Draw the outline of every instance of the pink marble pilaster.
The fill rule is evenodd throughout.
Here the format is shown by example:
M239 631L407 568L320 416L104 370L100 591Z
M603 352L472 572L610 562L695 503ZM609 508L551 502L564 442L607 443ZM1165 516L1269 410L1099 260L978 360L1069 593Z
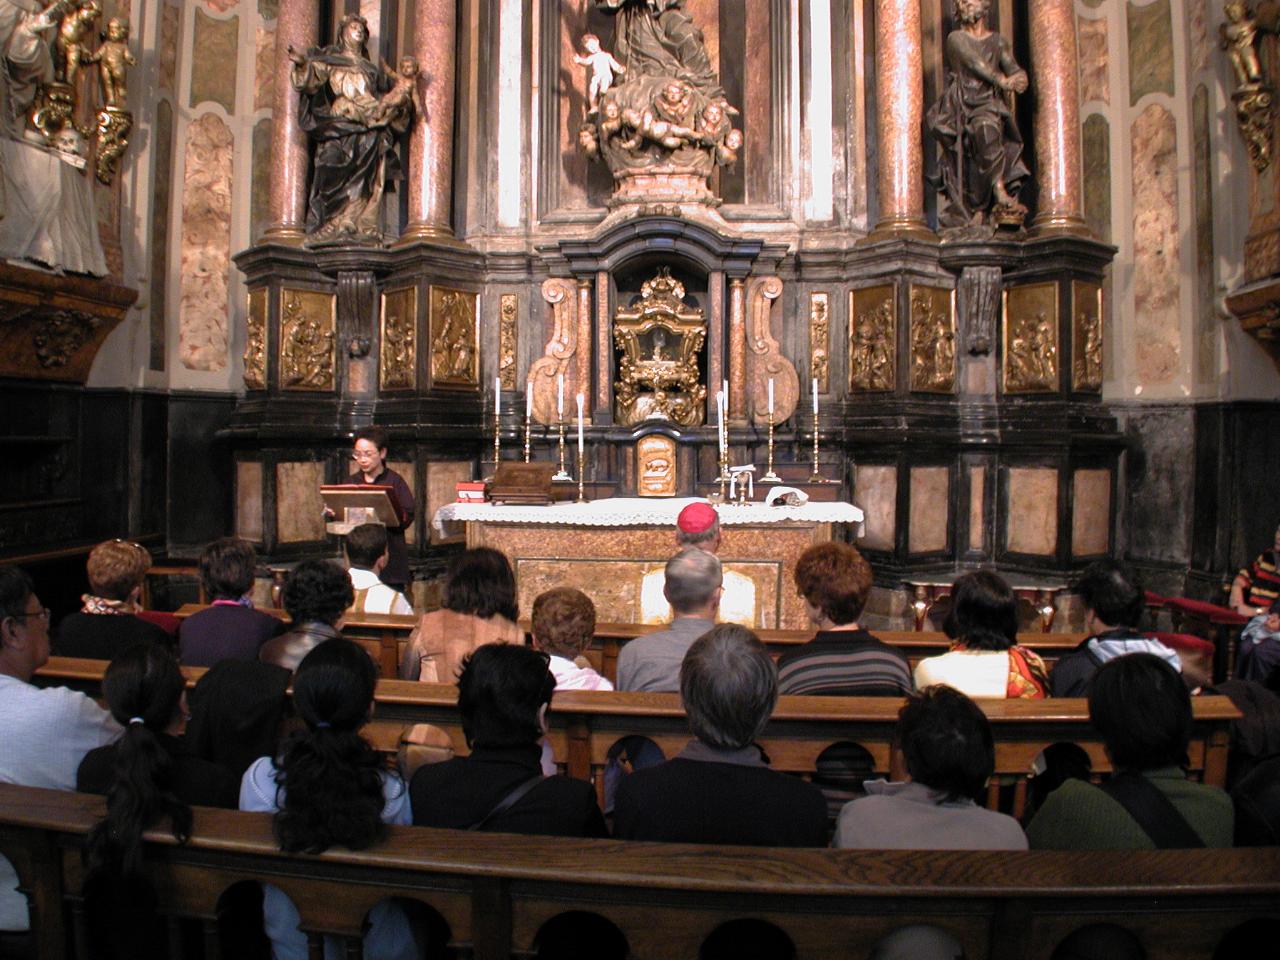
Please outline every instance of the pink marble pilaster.
M1078 57L1074 0L1029 0L1029 23L1033 94L1036 98L1034 143L1036 152L1039 210L1032 223L1033 232L1040 234L1086 234L1081 183L1081 129L1079 120Z
M276 29L272 108L271 171L269 183L269 226L264 235L265 241L301 245L304 238L308 157L306 134L299 127L297 94L291 82L292 63L288 55L289 46L303 52L318 43L319 7L317 0L280 0Z
M603 413L605 422L611 422L611 367L613 356L611 321L609 314L608 294L610 277L607 271L599 271L596 275L596 328L597 332L596 353L597 370L595 411L598 415Z
M592 355L593 351L592 328L592 299L593 279L581 278L577 282L577 350L575 358L575 390L584 395L584 413L589 418L593 408L593 395L591 391Z
M745 424L747 420L746 397L746 357L745 282L743 278L734 277L729 279L729 327L728 334L729 374L729 400L730 418L732 422Z
M880 215L869 240L909 237L937 239L928 228L924 217L922 120L923 112L923 85L921 11L920 0L875 0L876 33L875 40L877 127L879 150L878 191Z
M413 50L430 82L420 81L420 93L425 115L414 125L409 144L408 183L408 223L399 242L405 243L423 240L452 238L451 216L456 30L456 0L416 0Z

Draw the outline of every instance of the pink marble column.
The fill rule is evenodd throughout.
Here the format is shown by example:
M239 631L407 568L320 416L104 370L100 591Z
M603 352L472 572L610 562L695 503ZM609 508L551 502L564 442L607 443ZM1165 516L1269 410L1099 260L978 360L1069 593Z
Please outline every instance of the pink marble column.
M924 216L922 120L923 114L923 80L920 0L875 0L876 35L875 46L878 145L879 149L878 193L880 218L868 240L912 237L934 241L937 237L928 227Z
M592 323L592 300L593 280L586 278L579 278L577 282L577 321L578 325L577 344L577 353L575 359L575 390L584 396L584 413L589 417L593 407L593 396L590 388L593 344L591 335Z
M430 81L420 91L425 117L415 124L410 138L408 180L408 222L399 243L453 238L451 220L456 32L456 0L415 0L414 52Z
M269 226L263 237L264 241L297 245L303 243L307 196L308 148L307 139L298 122L298 95L291 82L292 63L288 55L290 45L302 53L318 43L319 5L317 0L280 0L276 31L270 178L269 183Z
M729 320L728 329L729 405L731 422L743 424L747 423L746 348L745 284L744 278L734 277L729 279Z
M1031 225L1035 234L1088 233L1083 217L1081 171L1081 128L1079 119L1078 60L1074 0L1030 0L1029 21L1032 91L1036 98L1034 142L1037 162L1038 212Z

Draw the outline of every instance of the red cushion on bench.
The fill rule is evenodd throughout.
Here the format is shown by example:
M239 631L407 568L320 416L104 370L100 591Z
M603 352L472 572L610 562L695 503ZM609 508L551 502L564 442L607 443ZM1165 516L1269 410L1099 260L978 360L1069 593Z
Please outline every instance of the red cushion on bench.
M1242 625L1250 619L1226 607L1204 601L1187 598L1167 598L1167 605L1171 608L1186 614L1202 617L1215 624Z
M1160 632L1152 632L1149 636L1163 643L1172 649L1189 653L1202 653L1211 655L1215 648L1213 642L1191 634Z

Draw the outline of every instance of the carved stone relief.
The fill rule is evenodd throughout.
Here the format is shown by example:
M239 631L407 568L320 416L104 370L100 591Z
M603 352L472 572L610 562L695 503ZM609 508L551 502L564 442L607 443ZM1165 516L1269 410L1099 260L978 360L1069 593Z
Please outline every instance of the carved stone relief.
M1003 384L1006 393L1053 392L1058 386L1057 283L1040 283L1011 288L1005 292Z
M416 385L416 356L417 289L414 285L385 292L382 299L381 347L379 372L381 389L414 389Z
M542 298L552 306L553 330L542 357L531 365L529 373L529 388L533 393L532 415L535 421L542 424L553 424L557 418L558 376L565 377L565 397L574 396L573 369L570 362L577 350L576 286L571 279L552 277L542 283Z
M285 389L327 391L335 388L336 299L333 295L316 291L284 288L281 294L281 339L279 365L281 386Z
M896 384L896 321L895 288L891 283L853 290L850 294L850 381L852 390L866 392L893 391Z
M513 390L517 389L516 374L518 302L518 294L506 293L500 296L499 321L499 373L502 389Z
M266 346L268 318L268 291L265 286L249 291L246 324L246 343L243 359L244 370L242 379L249 390L266 390Z
M1102 291L1100 285L1074 280L1072 288L1073 321L1072 342L1073 357L1072 386L1074 390L1097 391L1101 389L1103 378L1103 340Z
M954 391L956 363L954 300L952 291L944 288L920 287L912 285L909 290L911 357L910 388L914 391L949 393Z
M810 295L809 331L810 335L810 376L817 379L820 394L829 391L830 314L830 304L829 295L824 292L815 292Z
M72 358L92 337L101 322L98 318L81 311L71 310L53 310L43 315L35 326L32 342L35 354L41 366L47 368L66 366Z
M440 287L432 285L429 295L430 367L432 387L454 387L472 389L479 388L478 294L470 291Z

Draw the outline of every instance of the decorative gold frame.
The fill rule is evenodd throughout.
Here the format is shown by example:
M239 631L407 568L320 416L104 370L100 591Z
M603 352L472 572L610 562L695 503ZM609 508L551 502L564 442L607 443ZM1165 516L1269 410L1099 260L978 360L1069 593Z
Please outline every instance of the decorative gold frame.
M335 389L336 345L336 296L330 292L282 287L280 294L279 380L282 390L324 392Z
M432 285L429 289L429 352L427 360L430 388L479 390L480 338L479 294L473 291Z
M851 290L849 295L849 385L852 392L892 392L896 386L897 348L897 323L896 288L894 284L882 284Z
M1057 392L1060 382L1059 316L1058 285L1055 281L1010 287L1003 292L1002 368L1002 389L1005 394Z
M417 382L417 287L413 285L386 291L382 295L379 376L379 384L381 390L416 389Z

